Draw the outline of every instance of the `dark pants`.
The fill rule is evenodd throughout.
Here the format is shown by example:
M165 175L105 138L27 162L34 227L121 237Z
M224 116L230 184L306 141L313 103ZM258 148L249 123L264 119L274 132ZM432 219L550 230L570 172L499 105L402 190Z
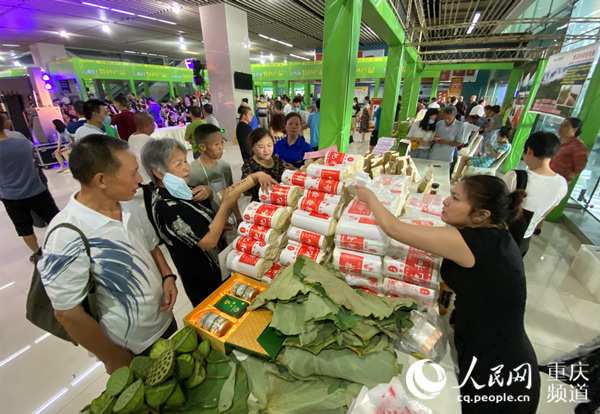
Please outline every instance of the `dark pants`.
M524 257L528 251L531 239L531 237L530 237L522 239L519 243L519 247L522 257Z
M48 190L44 191L34 196L18 200L2 200L8 215L12 221L18 235L22 237L29 236L34 234L33 225L34 220L31 214L33 210L48 224L57 213L58 215L59 210L52 196Z

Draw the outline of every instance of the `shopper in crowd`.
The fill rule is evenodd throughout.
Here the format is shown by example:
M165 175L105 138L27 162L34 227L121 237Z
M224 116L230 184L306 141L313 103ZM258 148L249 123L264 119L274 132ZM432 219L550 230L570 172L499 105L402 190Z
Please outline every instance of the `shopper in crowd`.
M164 121L160 116L160 107L156 102L154 98L150 97L147 101L148 109L147 107L147 112L152 116L156 123L158 128L162 128L165 126Z
M42 181L36 169L33 158L33 144L28 139L8 137L4 130L10 128L10 122L6 113L2 112L0 116L2 128L0 128L0 197L17 233L33 253L29 260L34 261L40 253L40 247L33 229L33 220L31 212L37 213L47 224L59 211L53 198L49 191Z
M237 202L239 196L231 197L228 193L228 189L224 191L220 209L215 213L201 203L193 201L192 191L188 186L190 167L187 162L186 149L181 143L174 139L153 139L143 148L142 157L144 167L153 180L156 187L153 194L152 207L154 220L157 225L161 239L165 242L180 276L186 293L194 308L221 285L221 272L217 256L225 245L222 239L223 231L233 228L227 221L229 211Z
M204 119L206 123L213 125L217 127L220 127L218 120L214 117L213 112L213 106L208 103L203 105L204 113L205 117Z
M442 220L453 227L430 227L407 224L400 221L381 204L374 193L365 187L357 186L358 199L368 204L378 224L387 235L400 242L444 258L441 268L441 277L456 294L454 319L455 323L454 342L457 352L462 413L536 413L540 393L540 379L536 355L524 328L524 317L526 297L526 283L522 258L516 243L505 225L520 214L520 205L525 195L524 190L509 191L502 179L492 176L472 176L464 179L452 189L451 194L443 203ZM490 381L490 377L500 365L504 373L519 374L524 380L501 383ZM498 393L509 397L500 402L495 397Z
M282 110L283 114L287 116L291 111L292 113L292 107L290 103L290 98L285 95L284 95L281 100L283 106Z
M310 114L308 118L307 127L310 128L310 144L313 150L317 151L319 147L320 118L320 99L317 99L316 102L315 111Z
M285 115L281 113L276 113L271 116L271 122L269 131L273 139L274 144L281 140L285 138Z
M351 128L350 143L353 143L354 139L354 134L359 131L358 126L358 115L360 112L361 108L357 97L354 97L353 101L352 112Z
M555 134L543 131L539 131L531 135L525 143L523 158L528 168L522 172L527 176L525 189L527 195L522 203L522 208L532 213L529 223L522 240L518 243L522 255L525 256L529 248L530 240L536 228L543 220L546 215L566 196L568 188L566 179L553 171L550 166L551 160L558 152L561 146L559 138ZM518 177L514 169L504 174L503 178L510 192L518 188Z
M486 103L485 99L480 99L482 100L479 100L477 105L472 108L469 113L469 115L477 115L481 117L485 117L486 115L485 109Z
M286 115L286 138L279 141L275 144L274 151L285 163L286 168L291 169L299 169L304 163L304 154L307 152L312 152L312 147L299 135L301 130L302 120L299 114L293 112Z
M195 129L201 125L207 124L206 122L202 117L202 109L197 106L191 106L190 111L191 119L191 123L187 125L184 133L184 137L187 142L192 146L192 151L194 159L198 158L200 156L200 152L197 144L193 138Z
M422 111L427 109L425 103L424 105L423 100L421 97L418 101L417 106L416 113L420 113Z
M272 113L273 115L278 114L282 114L285 116L285 114L283 114L283 107L282 102L278 100L277 100L273 102L272 107Z
M178 117L176 113L173 111L169 110L167 115L166 124L167 127L174 127L179 125L178 121Z
M292 110L294 113L298 113L301 117L302 121L302 128L303 130L307 128L307 125L309 113L302 109L302 106L303 102L301 97L298 96L293 99L292 106Z
M128 366L135 355L148 353L151 346L160 337L169 338L178 328L172 313L177 295L175 279L158 245L158 238L142 209L136 202L131 202L141 180L135 156L129 151L127 142L117 138L97 134L87 136L74 145L70 165L73 176L81 185L81 190L72 195L65 209L49 224L49 230L62 223L69 223L80 229L90 242L90 258L78 233L68 228L60 228L49 235L38 268L47 293L55 310L56 318L74 340L101 360L109 374L123 366ZM90 272L97 282L97 289L98 322L84 310L82 304L88 292Z
M259 123L259 127L263 128L267 128L268 126L268 116L267 118L268 107L267 102L264 96L265 95L260 95L259 99L256 103L256 110L258 117Z
M582 121L577 118L566 118L560 125L558 131L558 136L560 137L561 145L559 152L553 157L550 163L550 168L555 172L566 178L567 182L571 182L573 178L584 170L587 164L589 150L579 137L581 133Z
M466 116L466 106L464 102L463 101L463 96L459 96L455 105L457 109L457 112L464 117Z
M359 131L361 134L361 138L358 143L363 143L365 135L369 130L370 124L371 119L373 115L372 111L370 98L365 96L365 102L362 109L362 113L359 125Z
M194 196L193 201L200 201L209 200L208 204L214 211L218 211L220 206L218 193L233 184L231 165L222 159L224 148L224 140L219 128L210 124L198 126L194 133L194 139L199 148L201 155L190 166L190 172L188 184L192 189ZM242 221L241 215L236 204L232 210L238 223Z
M401 111L401 100L402 98L400 94L398 97L396 108L395 117L395 122L398 122Z
M251 158L251 152L248 141L248 136L253 129L249 124L251 121L253 116L252 113L252 109L247 106L243 106L238 107L239 121L236 127L236 136L240 149L242 157L245 162Z
M414 158L427 159L429 154L434 137L436 126L436 122L438 121L439 111L435 108L430 108L426 113L422 120L418 122L414 122L409 131L407 137L407 139L417 144L417 149L410 152L410 156Z
M443 122L437 122L434 139L434 144L429 154L429 159L432 160L444 161L450 163L453 161L456 149L456 148L462 144L463 131L464 127L463 124L456 120L456 108L454 107L444 108L442 114Z
M467 116L465 121L463 123L463 134L461 140L463 147L469 145L472 139L476 137L482 129L476 124L479 118L476 114L471 116Z
M77 142L86 136L94 134L104 134L106 130L105 126L103 125L105 120L109 115L108 111L105 105L101 100L91 99L84 103L82 109L86 120L87 121L77 128L74 137L74 141Z
M500 114L500 106L496 105L495 106L491 106L487 112L488 114L489 123L483 131L482 152L490 153L492 147L496 146L497 142L497 137L500 130L502 126L503 118Z
M278 155L273 153L274 150L273 139L269 131L263 128L259 128L252 131L248 138L253 154L252 158L245 162L242 167L242 178L251 177L256 185L256 186L244 194L252 197L252 201L259 201L259 188L266 192L270 191L271 187L281 182L281 177L285 169L284 161Z
M428 109L440 109L440 105L437 101L437 99L436 97L432 97L431 99L431 103L428 105Z
M134 114L129 107L129 103L124 96L120 95L115 98L115 106L119 112L119 113L111 117L111 125L116 126L116 128L120 138L126 141L128 141L130 135L136 130L136 126L134 120Z
M499 132L496 145L492 146L490 143L486 144L489 153L482 153L478 156L472 157L466 156L462 156L461 160L453 177L453 182L457 182L462 177L463 171L466 166L471 166L481 168L488 168L506 152L510 151L511 145L509 142L509 128L503 127Z
M61 121L55 118L52 122L57 133L57 148L54 152L54 155L59 164L59 169L58 167L57 173L61 173L70 170L64 166L65 159L68 164L69 155L72 149L72 143L70 139L66 130L66 125Z
M470 115L471 111L474 107L478 105L477 100L477 95L473 95L470 97L470 101L468 105L466 105L465 115Z
M135 156L139 166L142 166L141 159L142 147L152 139L151 136L155 130L155 122L151 115L145 112L141 112L134 114L134 121L137 129L134 132L129 138L129 149ZM143 168L139 168L139 172L142 178L142 184L149 184L151 181L151 176L147 174Z
M375 147L377 144L378 140L379 130L381 115L382 108L380 105L377 110L374 111L373 115L375 118L375 125L370 137L369 148L369 152L372 152Z
M192 119L191 110L192 106L190 97L186 95L186 96L183 101L183 113L186 119L186 123L190 123L194 121Z

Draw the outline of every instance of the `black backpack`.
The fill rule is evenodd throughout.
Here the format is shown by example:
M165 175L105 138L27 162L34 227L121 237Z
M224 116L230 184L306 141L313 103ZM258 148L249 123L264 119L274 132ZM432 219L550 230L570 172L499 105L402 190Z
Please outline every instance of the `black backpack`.
M509 230L511 234L514 239L519 245L523 239L526 231L531 221L534 214L533 212L522 208L522 214L518 218L513 221L509 223ZM528 178L527 172L524 170L514 170L516 175L517 181L516 189L521 189L526 190Z

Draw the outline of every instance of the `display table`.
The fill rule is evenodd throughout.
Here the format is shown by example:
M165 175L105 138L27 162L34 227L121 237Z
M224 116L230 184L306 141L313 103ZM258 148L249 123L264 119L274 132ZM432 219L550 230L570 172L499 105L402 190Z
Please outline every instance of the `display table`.
M430 160L413 158L413 160L421 177L424 177L427 170L432 164L435 168L434 175L434 183L440 184L437 193L445 197L450 195L451 183L450 185L449 172L450 164L446 162ZM411 193L415 194L419 183L415 183L413 182L409 188Z
M191 147L185 139L185 135L184 135L186 127L173 126L173 127L157 128L151 136L153 138L161 139L162 138L171 138L175 139L180 142L189 150Z

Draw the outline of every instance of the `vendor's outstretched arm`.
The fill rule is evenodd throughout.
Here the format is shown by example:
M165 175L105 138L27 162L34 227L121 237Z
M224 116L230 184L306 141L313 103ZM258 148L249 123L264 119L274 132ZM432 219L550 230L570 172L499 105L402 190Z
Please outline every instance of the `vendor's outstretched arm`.
M457 228L429 227L413 225L401 222L380 203L373 192L365 187L360 186L356 186L359 199L367 203L372 211L376 221L385 233L390 237L400 242L445 258L451 260L464 267L472 267L475 263L475 258Z

